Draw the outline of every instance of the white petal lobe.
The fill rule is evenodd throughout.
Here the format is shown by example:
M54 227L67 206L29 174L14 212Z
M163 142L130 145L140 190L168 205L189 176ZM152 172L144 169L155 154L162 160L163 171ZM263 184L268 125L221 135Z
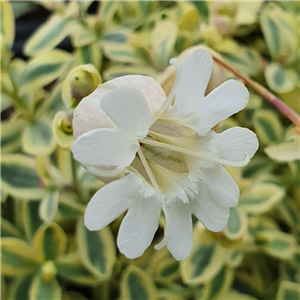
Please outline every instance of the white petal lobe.
M177 113L184 114L187 116L195 111L199 106L200 102L204 96L205 91L207 87L211 74L213 66L213 61L211 55L206 51L200 49L194 51L184 62L182 66L180 77L179 81L176 88L175 104L174 107L177 111Z
M239 82L235 80L229 80L224 83L212 91L208 96L203 99L200 103L199 109L196 116L186 123L190 127L197 131L201 135L206 135L210 129L225 119L245 108L248 102L249 93L245 86Z
M242 161L247 154L249 158L252 158L258 148L258 140L254 132L246 128L237 127L233 127L217 135L216 140L215 138L216 144L216 148L218 153L221 158L232 161Z
M77 139L73 145L72 150L75 159L79 161L82 164L97 166L121 166L125 167L131 164L139 147L139 143L133 138L125 134L121 131L112 129L96 129L84 134Z
M148 198L142 198L135 202L133 206L129 208L128 212L124 218L120 227L118 235L117 242L119 248L121 252L129 258L133 259L141 256L144 252L150 245L152 241L159 224L159 220L161 208L161 203L159 197L155 193L152 197Z
M105 186L98 191L93 197L89 203L86 210L84 219L85 225L89 230L99 230L105 227L129 208L139 199L143 196L144 188L142 180L136 175L132 173Z
M168 235L166 238L167 240L167 247L175 259L179 260L183 260L187 258L190 254L192 250L193 244L193 231L190 204L184 204L180 199L178 201L169 206L165 206L164 209L166 216L166 223Z
M154 121L155 120L152 116L146 101L142 93L134 88L125 87L121 87L112 91L105 96L101 104L103 110L112 120L119 128L127 132L131 135L136 137L143 138L147 135L149 128Z

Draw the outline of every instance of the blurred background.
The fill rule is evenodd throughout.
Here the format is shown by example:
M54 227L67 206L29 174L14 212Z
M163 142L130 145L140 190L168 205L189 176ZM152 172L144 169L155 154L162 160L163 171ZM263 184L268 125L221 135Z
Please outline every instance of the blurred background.
M220 233L211 233L196 221L194 225L194 249L191 256L183 262L175 261L166 249L156 251L152 248L163 236L162 227L157 231L153 243L139 259L131 260L119 253L116 247L116 237L123 215L100 232L88 232L83 223L83 215L90 198L105 184L90 175L73 159L70 149L73 142L72 131L72 114L79 101L96 88L97 84L126 74L141 74L155 78L168 94L174 80L174 71L168 67L170 58L178 56L181 63L194 48L206 46L219 55L240 74L257 82L279 97L296 113L300 113L299 28L300 1L67 1L1 1L1 275L1 299L90 300L136 299L189 300L207 299L232 300L300 300L299 270L300 258L300 229L299 225L300 185L299 129L256 91L249 89L250 101L246 109L218 125L216 131L221 132L233 126L247 127L258 134L260 149L247 167L227 170L238 183L241 191L240 204L232 209L227 227ZM83 71L86 64L92 64L96 71L90 74L99 80L92 84L84 79L79 86L65 79L76 66ZM215 64L211 90L229 78L235 78L233 74Z

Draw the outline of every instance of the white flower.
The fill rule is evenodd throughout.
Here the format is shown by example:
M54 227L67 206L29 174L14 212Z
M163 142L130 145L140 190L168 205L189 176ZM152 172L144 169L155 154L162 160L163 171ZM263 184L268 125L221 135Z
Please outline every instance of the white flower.
M237 205L239 197L238 186L221 165L242 167L247 164L258 148L258 142L255 134L248 129L237 127L232 128L220 134L216 133L211 129L221 121L244 108L248 101L248 93L243 84L233 80L225 82L205 97L204 94L212 71L213 63L210 54L202 50L195 50L180 67L175 59L173 62L178 70L178 77L170 94L167 98L162 89L153 79L143 76L124 76L110 81L100 86L89 96L83 99L74 112L73 127L76 140L72 149L75 158L89 171L96 176L112 182L97 192L88 205L85 216L85 224L91 230L100 230L128 209L118 234L118 247L127 257L134 258L140 256L150 244L158 227L161 206L165 216L165 236L156 249L166 246L177 260L183 260L190 254L193 246L192 213L211 231L220 231L226 226L229 216L230 208ZM171 103L175 95L175 104Z

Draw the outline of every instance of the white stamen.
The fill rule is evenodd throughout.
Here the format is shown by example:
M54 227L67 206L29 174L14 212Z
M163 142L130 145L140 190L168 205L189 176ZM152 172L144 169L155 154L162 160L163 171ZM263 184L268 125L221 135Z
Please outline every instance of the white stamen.
M175 81L171 90L167 98L160 109L155 115L155 116L158 120L159 118L167 108L171 102L175 95L175 91L180 75L180 71L181 67L180 63L176 58L172 58L171 60L170 58L170 64L174 66L176 69L176 74Z
M153 186L156 190L160 192L160 189L155 178L147 161L141 149L139 147L138 154L146 172Z
M240 161L231 161L227 160L217 157L213 157L199 151L195 151L176 146L148 139L140 139L139 142L150 145L171 150L189 155L216 163L218 163L224 165L235 167L242 167L248 164L250 160L250 158L246 153L244 160Z

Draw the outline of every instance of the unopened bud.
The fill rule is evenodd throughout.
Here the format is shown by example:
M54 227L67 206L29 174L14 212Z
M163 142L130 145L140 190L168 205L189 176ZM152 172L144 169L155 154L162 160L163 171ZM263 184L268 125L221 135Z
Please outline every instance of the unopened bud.
M56 115L54 119L53 128L53 132L56 139L60 147L64 149L69 149L72 145L74 140L73 138L72 117L73 116L63 111L59 111Z
M55 265L53 261L46 261L42 266L41 270L43 279L46 281L51 281L56 275L56 269Z
M71 107L75 108L82 99L92 93L98 86L102 81L101 77L99 73L92 64L88 64L86 65L81 65L73 69L69 74L66 79L64 83L62 95L65 104L67 109L71 108Z

